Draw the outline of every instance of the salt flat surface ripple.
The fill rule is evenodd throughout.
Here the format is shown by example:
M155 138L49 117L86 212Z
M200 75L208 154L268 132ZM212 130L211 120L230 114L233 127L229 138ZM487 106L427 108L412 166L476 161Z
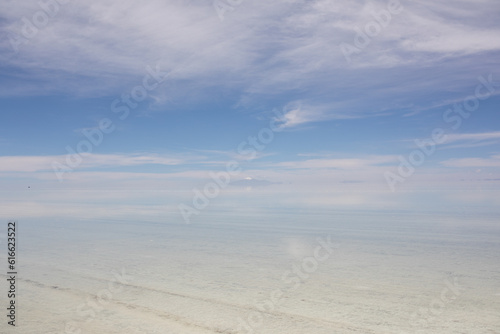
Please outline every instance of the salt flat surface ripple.
M411 226L403 228L391 224L372 229L354 224L331 224L306 226L208 225L190 226L146 223L77 221L21 224L19 260L17 333L345 333L500 333L500 268L498 264L499 237L496 231L447 230ZM315 250L328 238L331 252L321 249L322 261L315 259ZM2 323L2 332L15 332Z

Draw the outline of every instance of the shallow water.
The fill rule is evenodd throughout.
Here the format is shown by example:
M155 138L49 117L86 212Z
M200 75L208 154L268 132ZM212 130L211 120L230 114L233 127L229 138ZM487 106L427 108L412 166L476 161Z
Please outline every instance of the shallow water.
M223 222L186 225L162 223L119 221L19 221L17 324L15 331L2 321L2 332L33 333L362 333L500 333L500 268L499 263L500 235L494 219L450 219L443 216L338 215L329 217L274 217L255 223L250 217L227 219ZM4 251L0 256L2 263L6 260Z

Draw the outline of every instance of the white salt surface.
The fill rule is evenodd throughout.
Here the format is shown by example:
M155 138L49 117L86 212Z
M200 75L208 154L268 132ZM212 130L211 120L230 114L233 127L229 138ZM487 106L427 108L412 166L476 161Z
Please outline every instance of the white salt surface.
M246 225L237 223L184 225L98 221L54 222L19 222L19 267L16 329L7 325L5 318L0 324L1 333L266 333L485 333L500 333L500 268L499 264L500 236L495 225L442 224L439 220L423 225L416 222L403 224L383 223L365 217L361 220L274 224ZM330 256L322 249L323 262L313 261L314 251L329 235L335 247ZM302 279L291 272L295 266L306 266L301 271ZM7 288L3 271L0 286L3 295ZM6 263L6 252L0 252L0 262Z

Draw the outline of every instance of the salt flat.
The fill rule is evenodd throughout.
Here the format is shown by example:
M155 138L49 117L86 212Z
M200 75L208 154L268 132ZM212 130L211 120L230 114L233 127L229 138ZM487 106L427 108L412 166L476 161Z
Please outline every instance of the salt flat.
M364 333L500 333L500 270L498 259L500 236L493 220L476 223L432 217L416 217L352 216L314 218L301 224L301 219L254 223L247 219L191 225L121 221L84 221L20 222L18 297L18 324L15 330L1 323L2 332L35 333ZM314 251L330 238L331 254L326 247L320 250L321 260L316 260Z

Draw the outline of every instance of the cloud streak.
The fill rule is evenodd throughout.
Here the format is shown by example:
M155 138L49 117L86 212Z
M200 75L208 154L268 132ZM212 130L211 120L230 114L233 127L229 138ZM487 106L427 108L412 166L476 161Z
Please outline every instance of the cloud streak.
M357 158L317 159L313 159L294 161L289 161L277 163L274 165L277 167L292 169L309 169L313 170L318 169L333 169L348 170L361 169L369 167L393 163L397 161L397 156L371 156L373 157Z
M462 168L469 168L474 167L472 168L487 167L500 167L500 155L493 155L488 158L467 158L451 159L441 162L442 165L447 167Z
M131 166L146 165L150 164L171 166L186 163L186 159L157 155L146 155L134 154L130 155L110 154L93 154L81 153L82 161L80 168L94 168ZM52 170L52 162L57 161L64 161L68 156L61 155L59 156L0 156L0 172L32 172Z
M500 130L495 132L473 133L452 134L448 135L447 136L447 142L450 143L460 141L481 141L495 139L500 139Z

